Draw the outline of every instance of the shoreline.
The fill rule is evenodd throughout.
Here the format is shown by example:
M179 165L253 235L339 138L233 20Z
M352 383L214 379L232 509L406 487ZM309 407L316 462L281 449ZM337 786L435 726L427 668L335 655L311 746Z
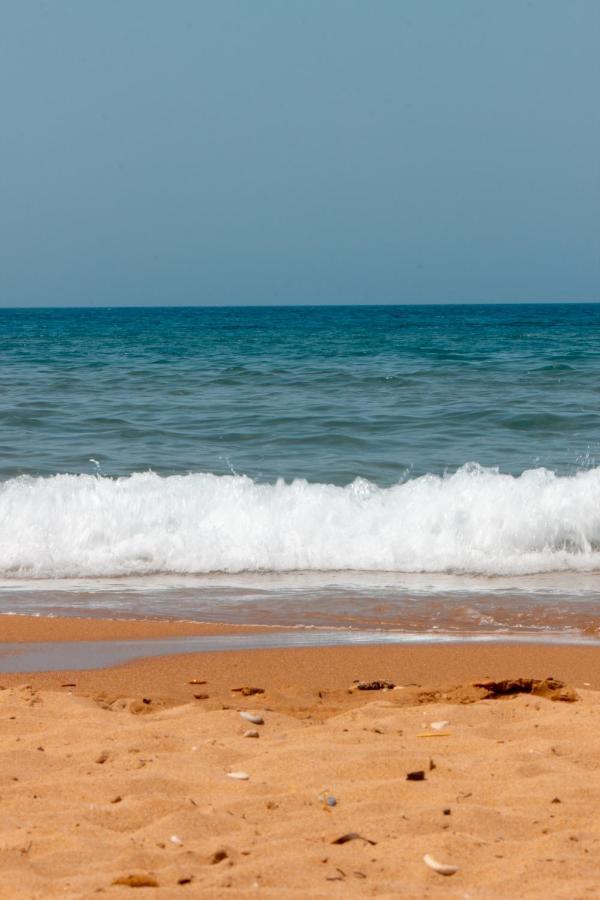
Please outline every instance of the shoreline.
M315 659L334 659L351 654L388 664L398 660L404 673L407 660L421 673L436 672L440 663L447 679L469 677L469 667L488 669L496 677L512 677L515 666L529 677L543 677L549 673L569 681L592 684L596 656L600 650L600 642L586 636L534 635L462 635L395 633L388 630L363 632L356 630L309 626L288 627L254 624L211 623L166 619L134 619L57 616L47 617L9 614L0 616L0 676L4 681L22 674L42 675L65 672L102 672L134 665L150 668L153 661L168 660L178 668L182 659L197 657L212 666L221 654L258 660L265 653L281 660L282 671L287 670L282 654L293 653L295 659L321 653ZM532 660L539 671L532 671Z
M30 676L41 686L56 686L67 675L69 681L85 682L92 691L107 682L138 684L140 678L168 700L190 696L176 689L172 696L161 672L181 672L190 667L218 673L241 669L250 680L266 676L271 684L285 685L291 662L307 686L324 685L337 691L348 687L353 678L403 680L410 683L444 685L481 678L544 677L551 675L576 685L600 689L600 643L592 640L576 643L554 643L550 641L498 638L488 641L459 636L450 641L427 640L378 643L376 638L355 644L292 646L289 638L321 636L321 628L287 629L275 626L221 624L149 619L134 620L0 615L2 641L14 654L23 646L33 655L55 645L69 660L69 651L81 647L93 663L95 651L101 660L103 648L123 647L126 656L114 664L63 666L48 671L24 668L13 672L0 670L1 683L13 684ZM235 647L235 639L275 640L276 646ZM193 649L193 642L206 638L208 646L224 637L222 649ZM180 641L187 649L183 652L162 652Z

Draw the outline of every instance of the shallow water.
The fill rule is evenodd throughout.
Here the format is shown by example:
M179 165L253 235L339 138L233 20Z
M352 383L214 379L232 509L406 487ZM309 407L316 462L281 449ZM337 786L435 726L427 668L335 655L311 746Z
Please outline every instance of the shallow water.
M309 627L333 627L356 632L366 629L413 634L472 636L485 635L546 635L595 636L600 634L600 606L598 602L598 575L574 576L570 573L512 578L491 578L439 575L400 576L393 573L295 573L284 575L196 576L177 577L172 576L114 579L53 580L19 583L12 581L0 582L0 607L5 613L38 615L119 618L163 618L195 621Z

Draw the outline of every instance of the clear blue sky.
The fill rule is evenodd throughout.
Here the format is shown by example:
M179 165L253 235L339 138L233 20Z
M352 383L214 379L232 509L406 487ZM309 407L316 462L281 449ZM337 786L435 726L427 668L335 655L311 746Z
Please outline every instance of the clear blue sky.
M458 302L600 300L600 2L593 0L146 0L2 0L0 7L0 306L67 305Z

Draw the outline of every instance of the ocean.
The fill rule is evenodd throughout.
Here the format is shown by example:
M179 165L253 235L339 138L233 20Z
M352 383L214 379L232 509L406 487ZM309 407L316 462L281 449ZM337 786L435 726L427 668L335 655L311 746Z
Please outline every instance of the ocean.
M595 634L600 619L600 305L576 304L523 305L169 308L0 310L0 612L11 613L147 616L448 634Z

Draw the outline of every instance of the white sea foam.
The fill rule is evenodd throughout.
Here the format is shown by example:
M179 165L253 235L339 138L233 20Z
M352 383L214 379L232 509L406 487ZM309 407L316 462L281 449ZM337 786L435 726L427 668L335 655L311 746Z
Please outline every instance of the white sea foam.
M512 575L563 570L600 571L600 468L560 477L545 469L528 470L517 478L469 464L450 476L426 475L389 488L380 488L360 478L345 487L296 481L259 484L246 477L204 474L164 477L148 472L117 479L86 475L62 475L46 478L21 477L0 484L0 576L15 578L65 578L174 573L322 571L463 572L491 575Z

